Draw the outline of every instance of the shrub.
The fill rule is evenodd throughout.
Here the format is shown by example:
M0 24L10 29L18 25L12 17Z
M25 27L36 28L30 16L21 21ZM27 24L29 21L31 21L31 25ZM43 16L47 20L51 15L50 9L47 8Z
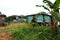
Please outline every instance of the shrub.
M33 27L35 28L29 27L25 27L14 29L12 32L12 36L14 40L60 40L60 35L59 37L60 34L56 35L52 35L54 34L50 31L52 29L50 27L40 26L36 27Z

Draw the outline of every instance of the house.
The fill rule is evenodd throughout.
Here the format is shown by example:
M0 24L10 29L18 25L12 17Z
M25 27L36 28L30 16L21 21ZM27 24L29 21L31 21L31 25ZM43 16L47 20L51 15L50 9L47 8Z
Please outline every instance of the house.
M36 22L40 25L51 26L52 18L52 16L44 12L39 12L41 13L37 14L28 15L28 22L32 22L33 16L35 16L36 20Z
M0 25L3 25L1 24L5 22L6 15L2 14L1 13L0 11Z
M13 22L19 22L20 20L19 16L15 15L14 14Z

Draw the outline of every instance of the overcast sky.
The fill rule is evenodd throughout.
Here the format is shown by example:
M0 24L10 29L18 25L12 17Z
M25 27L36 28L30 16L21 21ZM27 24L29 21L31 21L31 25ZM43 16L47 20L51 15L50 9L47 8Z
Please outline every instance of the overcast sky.
M42 8L38 7L36 7L37 3L39 5L43 5L43 1L42 3L43 0L0 0L0 12L1 10L2 14L6 14L7 16L16 15L26 15L33 14L43 11L48 12ZM54 2L54 0L50 0L53 2Z

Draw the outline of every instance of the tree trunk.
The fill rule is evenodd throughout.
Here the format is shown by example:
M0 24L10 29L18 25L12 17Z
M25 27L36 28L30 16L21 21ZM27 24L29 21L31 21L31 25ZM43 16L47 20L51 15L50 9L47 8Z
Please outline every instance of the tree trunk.
M56 32L57 30L57 21L54 16L53 18L52 16L52 23L51 30L52 32Z

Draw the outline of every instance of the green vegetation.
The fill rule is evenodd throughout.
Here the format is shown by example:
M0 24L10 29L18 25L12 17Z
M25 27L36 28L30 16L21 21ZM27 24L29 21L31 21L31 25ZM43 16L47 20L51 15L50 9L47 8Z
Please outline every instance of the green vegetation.
M51 32L51 27L49 26L39 26L35 25L34 28L32 24L22 23L18 23L20 22L16 23L12 23L8 26L3 29L0 29L0 32L6 32L7 33L8 31L11 38L9 39L14 40L60 40L60 32L59 31L55 32ZM11 33L10 34L10 32L11 32Z
M12 36L14 40L60 40L60 35L59 37L60 33L60 32L56 32L59 34L56 34L51 32L51 28L50 27L42 26L35 26L34 29L31 25L31 27L26 26L28 27L17 28L12 31L12 33L11 38Z
M52 16L52 29L51 27L52 31L56 31L54 30L58 31L56 30L57 26L56 27L58 20L60 23L60 16L59 18L60 14L59 11L60 7L59 9L60 5L60 0L55 0L55 2L53 3L49 0L43 0L43 3L46 5L35 5L38 7L42 7L47 10L49 11L49 12Z
M46 3L46 6L45 5L42 5L43 6L35 5L40 7L44 7L46 10L48 10L51 14L52 15L52 27L49 27L49 26L39 26L39 25L38 26L35 19L35 16L33 16L32 22L27 24L27 23L25 24L25 23L22 23L22 21L15 24L15 23L12 22L14 18L15 19L15 16L11 16L6 18L6 20L7 22L12 22L10 26L11 28L8 29L7 27L5 30L8 30L11 31L12 35L11 36L13 38L13 40L60 40L60 33L59 30L56 25L57 25L57 22L60 21L60 17L59 17L60 15L59 15L59 8L60 6L59 5L60 5L60 1L59 0L56 0L53 4L51 1L48 0L43 0L44 3ZM21 16L21 21L23 16ZM22 24L20 25L20 23ZM17 27L15 28L15 27ZM39 14L38 15L39 15ZM27 17L26 17L27 18ZM27 19L28 20L28 19ZM44 20L45 21L45 20Z

